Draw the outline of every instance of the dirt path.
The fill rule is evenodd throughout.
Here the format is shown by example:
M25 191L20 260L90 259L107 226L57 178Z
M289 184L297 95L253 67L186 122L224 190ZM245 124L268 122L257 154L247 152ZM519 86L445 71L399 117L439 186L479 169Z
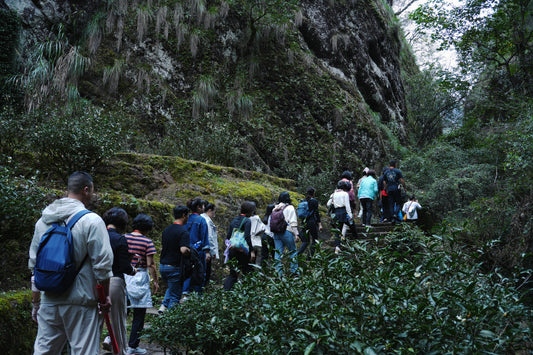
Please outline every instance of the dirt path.
M170 355L170 352L165 352L165 350L161 347L156 344L152 344L141 341L139 346L147 350L147 355ZM148 309L147 310L147 314L151 314L155 315L159 314L155 308L150 308ZM103 355L112 355L112 353L104 350L100 348L100 354ZM145 323L145 327L149 326L149 322Z

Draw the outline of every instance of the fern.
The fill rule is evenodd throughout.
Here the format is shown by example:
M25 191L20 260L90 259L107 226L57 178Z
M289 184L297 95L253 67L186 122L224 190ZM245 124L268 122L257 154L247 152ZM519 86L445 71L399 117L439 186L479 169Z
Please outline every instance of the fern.
M179 50L185 38L185 34L187 33L188 29L187 25L185 23L181 23L177 25L175 29L176 31L177 45L177 49Z
M193 95L193 117L197 118L200 112L205 111L209 109L214 98L218 95L218 91L216 83L212 77L206 76L201 76L196 86L196 89Z
M301 26L301 25L303 21L303 14L301 9L298 9L295 14L295 24L297 27Z
M101 43L102 39L102 35L103 29L101 24L102 20L105 15L102 13L97 13L93 18L86 27L85 31L85 35L87 39L87 45L90 55L94 55L98 49Z
M198 50L199 36L197 31L194 31L190 36L190 49L192 57L196 57Z
M204 0L189 0L189 4L190 10L192 15L196 16L196 17L199 23L205 11L205 4Z
M204 29L209 29L213 27L216 20L216 15L209 12L205 12L203 16L203 25Z
M180 3L176 3L173 14L173 23L175 27L179 26L184 16L184 11L182 6Z
M159 34L162 26L164 28L168 26L167 21L167 16L168 8L165 6L158 8L156 15L156 19L155 30L157 35Z
M63 25L58 25L58 32L55 37L35 47L33 54L31 56L33 65L29 67L25 73L12 78L12 82L19 85L25 92L25 97L24 101L27 109L31 111L40 106L45 99L52 97L56 97L60 100L70 101L79 97L77 88L78 80L85 72L90 64L90 60L81 54L79 47L69 45L68 40L65 35L63 29Z
M236 93L229 93L227 96L227 108L231 116L232 115L236 115L240 116L246 120L249 119L253 110L253 102L250 96L242 93L239 89Z
M124 64L125 64L124 60L119 59L115 59L114 65L111 67L104 68L103 79L103 84L109 88L109 93L115 93L118 88L118 84L120 76L124 69Z
M225 18L227 15L229 11L229 6L227 2L222 0L219 9L219 13L220 17Z
M141 68L141 69L138 70L135 82L138 89L140 90L144 89L146 93L149 93L151 85L151 79L149 75L145 70Z
M139 43L143 42L145 34L147 33L148 26L150 21L152 17L152 15L149 9L145 9L140 7L138 8L137 9L137 39Z
M122 41L124 30L124 17L122 16L117 18L117 27L115 35L116 37L116 50L119 51L120 51L122 43Z
M333 52L337 52L338 46L339 35L340 34L336 33L334 34L333 34L330 40L332 49Z

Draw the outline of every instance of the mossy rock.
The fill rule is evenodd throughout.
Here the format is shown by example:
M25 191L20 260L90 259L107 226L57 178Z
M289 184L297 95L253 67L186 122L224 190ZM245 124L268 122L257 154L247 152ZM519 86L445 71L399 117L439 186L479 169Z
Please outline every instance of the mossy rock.
M5 353L14 354L27 354L32 353L33 345L37 330L37 325L32 321L31 314L32 307L31 300L31 290L23 290L12 293L0 293L0 347Z

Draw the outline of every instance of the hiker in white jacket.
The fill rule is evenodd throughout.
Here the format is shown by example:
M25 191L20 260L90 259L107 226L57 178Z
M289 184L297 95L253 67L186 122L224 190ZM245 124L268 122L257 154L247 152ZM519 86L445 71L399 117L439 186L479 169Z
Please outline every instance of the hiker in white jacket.
M346 181L340 180L337 184L337 188L331 196L327 203L327 207L333 211L334 216L333 220L339 230L341 230L345 224L350 230L354 238L357 238L357 234L353 218L352 210L350 204L348 192L352 185ZM341 240L340 233L335 233L335 252L336 254L340 253L340 248Z
M415 195L410 196L410 201L407 202L403 205L402 212L405 215L407 215L407 221L410 222L416 222L418 219L418 215L417 210L422 208L422 207L418 202L415 197Z
M275 253L275 267L281 277L283 274L282 269L281 258L285 248L287 248L291 261L290 272L296 275L298 272L298 267L296 243L299 239L298 224L297 215L294 206L292 206L290 196L288 192L283 192L279 195L278 202L279 202L274 208L269 220L269 224L270 230L274 233ZM274 215L281 210L283 214L284 223L286 223L286 229L283 231L277 231L274 227Z
M266 227L261 218L257 215L257 211L254 211L252 216L250 217L251 225L251 233L250 231L252 246L255 253L255 257L254 264L260 266L262 262L264 256L262 254L262 236L265 231Z
M37 316L38 330L34 345L34 354L61 354L67 341L73 354L99 354L102 318L99 314L99 310L107 313L112 305L108 296L105 304L99 303L96 286L102 284L107 295L109 287L109 279L113 276L112 272L113 254L105 222L95 213L87 213L72 228L72 241L76 267L79 271L71 288L61 294L54 294L43 291ZM68 178L67 197L55 201L44 209L42 216L35 225L35 230L29 253L29 267L33 272L41 237L53 223L65 221L90 204L94 194L94 187L92 179L89 174L82 172L75 172Z

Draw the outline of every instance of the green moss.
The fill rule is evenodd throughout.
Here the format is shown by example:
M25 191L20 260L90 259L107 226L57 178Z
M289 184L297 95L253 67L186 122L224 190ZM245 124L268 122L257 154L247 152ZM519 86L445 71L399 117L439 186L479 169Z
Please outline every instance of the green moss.
M31 301L31 293L30 289L11 293L0 293L0 347L5 353L20 354L24 354L31 353L36 333L37 327L31 318L31 312L32 308Z

